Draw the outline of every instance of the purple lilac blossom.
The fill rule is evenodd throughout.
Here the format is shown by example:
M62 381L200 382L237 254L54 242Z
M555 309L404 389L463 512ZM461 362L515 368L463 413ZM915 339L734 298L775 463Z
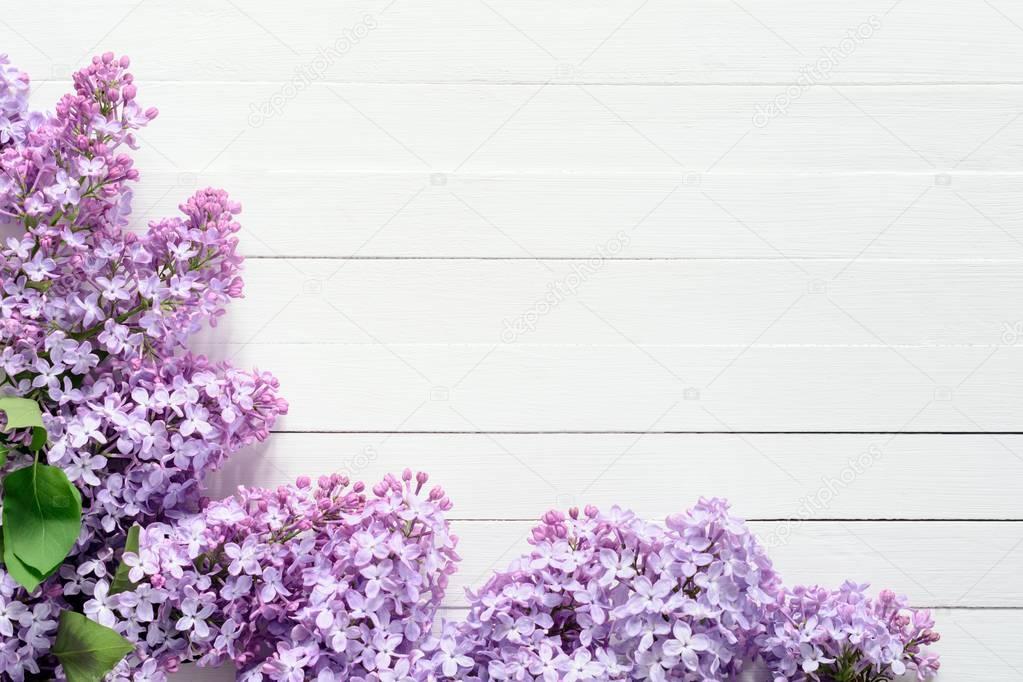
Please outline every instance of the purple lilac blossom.
M760 638L761 655L775 675L774 682L833 680L853 682L877 682L896 679L910 673L919 680L932 679L939 667L938 657L922 648L939 640L930 611L909 609L905 599L885 589L874 600L865 594L866 586L848 582L835 591L817 587L798 587L779 591L767 633Z
M201 513L171 524L153 523L141 533L139 554L126 554L130 578L147 586L144 599L130 592L115 596L112 605L124 618L118 629L141 646L115 672L114 680L128 680L141 667L168 672L191 660L201 665L232 664L238 671L238 679L334 682L406 679L409 670L424 655L419 647L429 636L449 578L457 563L456 542L442 513L452 506L440 487L426 487L427 476L406 470L400 478L388 476L370 490L339 475L321 477L316 484L303 477L293 486L274 489L241 488L235 497L208 505Z
M270 374L245 372L186 351L186 339L205 323L214 323L230 299L241 295L240 257L236 251L239 207L221 190L203 189L181 205L181 216L154 221L144 235L127 231L131 194L129 183L139 176L124 148L135 148L134 132L154 119L157 110L140 108L127 60L107 53L74 75L74 92L62 97L51 114L27 111L28 78L0 57L0 218L9 237L0 244L0 395L32 398L40 404L50 439L44 455L49 464L61 467L83 495L83 525L79 540L59 572L29 594L0 568L0 680L22 681L28 676L63 679L51 655L59 611L71 607L108 626L117 619L108 588L129 528L176 518L199 510L205 476L243 445L266 438L275 419L287 409ZM30 464L32 456L13 450L0 475ZM25 443L31 434L16 434L14 441Z
M0 144L17 143L24 139L26 125L25 118L28 106L29 86L29 78L25 73L10 65L7 55L0 54Z
M110 606L124 618L118 629L140 643L139 652L121 665L114 680L157 679L187 662L233 665L240 681L433 682L442 680L560 682L619 680L718 682L736 679L746 662L762 658L775 682L877 682L905 672L929 680L938 668L937 656L922 649L937 640L928 611L914 611L888 591L871 601L860 586L848 584L839 591L784 587L750 530L719 500L702 500L687 512L653 525L618 507L605 514L592 507L547 512L528 540L535 547L469 595L469 612L463 620L437 622L448 576L457 569L456 540L442 514L452 506L439 488L426 489L426 474L407 471L399 478L388 476L367 495L364 487L337 475L273 490L241 489L236 498L209 505L202 513L170 524L155 524L143 532L139 555L126 554L132 580L141 580L139 591L117 595ZM834 661L850 661L853 667L834 667Z
M471 594L469 616L442 636L450 641L429 657L436 673L468 680L718 680L731 679L754 651L755 639L764 632L764 615L780 583L763 549L743 523L729 514L722 500L702 500L686 513L669 516L664 526L647 522L617 507L604 514L593 507L545 514L529 540L535 549L492 578L478 592Z

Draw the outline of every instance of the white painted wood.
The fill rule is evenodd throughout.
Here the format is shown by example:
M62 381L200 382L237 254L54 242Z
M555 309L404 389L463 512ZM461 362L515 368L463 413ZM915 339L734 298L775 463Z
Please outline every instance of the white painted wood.
M549 79L622 82L794 82L808 65L843 47L842 40L873 17L875 29L845 57L837 57L829 78L843 81L900 82L1020 81L1023 58L1015 22L1023 24L1023 15L1012 2L981 3L956 0L935 4L917 1L870 0L854 3L821 3L810 0L750 0L739 4L709 0L685 2L618 0L600 3L493 0L482 2L447 0L425 4L407 0L301 1L296 3L150 0L138 6L133 0L103 0L73 22L51 22L51 15L70 15L78 6L63 0L10 16L8 48L37 73L64 75L85 55L110 48L131 53L150 78L282 81L296 77L296 70L334 80L542 82ZM339 53L316 62L320 50L333 46Z
M982 259L1023 257L1023 177L1019 174L909 172L905 173L768 174L760 173L663 173L621 174L602 169L585 174L444 174L433 177L423 172L378 173L290 171L154 172L146 167L137 192L136 212L140 228L150 219L177 213L178 203L201 186L224 186L244 205L242 249L252 256L401 257L589 257L622 230L629 232L629 247L606 258L781 258L841 258ZM289 229L296 222L295 203L319 208L300 212L301 229ZM158 125L173 125L169 117Z
M622 229L580 260L253 260L246 265L246 297L235 302L213 333L203 335L203 343L308 343L310 321L315 319L317 343L346 344L382 343L407 346L513 343L529 346L617 346L631 342L647 346L716 346L765 348L795 346L971 348L967 353L1014 344L1023 293L1023 259L984 262L880 261L866 258L805 262L778 257L762 260L605 260L601 254L628 251L633 233Z
M1019 429L1020 384L1008 379L1022 370L1015 321L1021 285L1017 263L713 261L296 261L264 260L249 263L250 292L198 346L216 356L274 369L295 406L279 428L291 430L768 430L1002 431Z
M292 411L278 423L281 430L400 431L751 431L1020 431L1023 400L1023 363L1018 346L995 349L892 349L881 347L714 348L657 346L637 347L623 339L619 346L490 344L458 345L325 344L312 337L307 342L261 344L258 340L226 346L197 346L242 365L272 368L291 402Z
M943 681L980 680L987 682L1017 682L1023 674L1023 650L1017 644L1019 631L1023 624L1023 614L1018 611L985 611L940 609L935 611L935 619L942 638L937 646L943 655L941 673L938 679ZM183 670L180 676L181 682L229 682L234 679L233 672L225 669L201 669L190 667ZM768 678L755 668L742 678L742 682L762 682Z
M288 484L300 475L314 476L338 472L371 484L387 473L397 473L407 467L430 472L432 484L442 485L455 506L448 517L458 519L535 519L547 509L595 504L605 509L619 503L648 518L661 519L692 504L701 496L720 496L732 501L735 514L752 519L1023 519L1023 500L1015 487L1004 483L1023 469L1023 436L845 434L841 435L599 434L358 434L276 433L267 441L235 456L211 480L211 494L217 498L231 494L238 485L257 480L265 486Z
M1011 643L1008 638L1023 624L1023 613L1010 611L960 611L936 610L935 617L942 639L938 645L943 655L941 673L937 679L944 681L973 680L1018 680L1023 673L1023 649Z
M427 179L432 173L525 172L694 172L719 171L878 172L1017 171L1023 168L1023 125L1013 125L1023 106L1023 85L905 86L856 86L810 89L787 114L757 128L753 115L780 93L777 85L720 87L609 86L316 84L281 105L279 114L253 116L252 109L274 94L273 83L148 83L140 92L141 101L159 103L163 116L142 134L138 163L146 171L207 172L267 170L422 172ZM43 83L36 90L41 103L54 101L65 88L61 83ZM315 202L295 210L314 210Z

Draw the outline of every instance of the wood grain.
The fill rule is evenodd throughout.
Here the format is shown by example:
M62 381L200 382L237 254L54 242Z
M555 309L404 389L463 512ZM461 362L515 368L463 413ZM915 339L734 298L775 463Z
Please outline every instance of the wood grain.
M255 479L268 486L290 483L301 474L313 476L338 472L369 483L408 467L429 472L433 484L442 485L454 503L451 518L532 520L551 507L621 504L648 518L658 519L687 507L703 495L731 499L735 513L750 519L839 520L925 519L1023 520L1023 499L1003 481L1023 470L1023 437L986 435L788 434L502 434L276 433L267 442L237 455L213 479L211 493L218 498Z
M444 258L589 258L621 231L630 235L630 244L618 253L604 252L604 258L749 259L805 258L862 259L1023 259L1023 177L1019 173L905 172L824 173L676 172L619 173L599 168L585 173L465 173L321 171L153 171L146 167L137 191L136 212L139 228L154 218L176 214L180 201L203 185L224 186L244 205L242 247L249 256L269 257ZM301 214L301 229L288 229L296 220L294 203L319 207Z
M899 84L907 82L1019 82L1023 61L1018 31L1023 15L1012 3L953 0L939 4L869 0L852 4L814 2L810 0L755 0L737 3L696 0L684 3L613 0L603 3L490 0L486 2L436 1L428 4L385 0L355 0L344 3L310 0L286 4L150 0L139 7L131 0L100 0L93 11L67 23L46 22L47 12L29 11L10 18L9 48L36 74L66 75L86 55L112 47L131 54L150 80L202 79L216 81L283 81L296 78L296 72L331 80L498 82L545 81L639 83L704 83L795 82L806 68L840 49L847 54L830 59L829 80ZM876 28L850 49L842 44L850 33L871 20ZM71 13L77 7L68 0L48 4L54 13ZM321 51L333 47L339 53L325 56ZM35 36L48 35L44 45Z
M1023 128L1016 119L1023 107L1023 85L936 85L822 87L808 90L788 112L759 127L754 120L758 106L766 106L785 90L777 85L666 87L661 86L437 84L315 84L265 115L257 112L277 91L274 83L148 83L139 98L159 103L162 116L141 134L138 164L142 169L193 173L266 170L409 172L475 173L654 172L928 172L1019 171L1023 165ZM42 83L35 89L40 102L52 102L67 88L63 83Z
M987 261L920 261L847 259L807 262L784 258L720 260L614 260L596 253L578 260L378 260L344 261L312 259L255 260L247 263L245 297L233 302L226 317L200 340L205 344L230 344L251 339L263 344L309 342L308 321L316 320L316 342L341 345L381 342L396 346L478 345L577 346L605 347L634 344L663 347L868 347L935 350L965 347L967 356L1020 342L1014 327L1023 293L1023 260ZM629 248L632 236L624 230L600 246L602 253ZM942 368L928 365L921 369L937 372Z
M308 431L861 431L1020 432L1023 377L1020 347L997 349L906 349L898 353L879 347L749 348L636 347L623 340L619 346L529 346L513 344L414 346L397 347L375 342L353 345L322 343L313 338L303 343L260 344L257 340L228 346L196 346L245 367L272 367L293 407L277 425L281 430Z

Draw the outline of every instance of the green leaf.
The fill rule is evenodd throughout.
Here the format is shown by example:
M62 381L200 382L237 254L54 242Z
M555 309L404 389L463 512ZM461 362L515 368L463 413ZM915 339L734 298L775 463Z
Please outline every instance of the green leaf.
M64 610L61 615L56 640L51 652L60 660L68 682L100 682L134 647L130 642L113 630L93 621L78 613Z
M30 399L14 397L1 397L0 402L0 410L5 413L7 422L4 431L8 432L15 429L26 428L33 428L33 434L30 447L32 451L38 451L44 446L47 440L47 434L42 419L42 414L37 402Z
M31 399L15 397L1 397L0 402L0 410L6 413L7 423L7 430L32 427L43 427L41 411L37 402Z
M6 445L0 444L0 467L3 467L6 463L8 454L10 450Z
M40 463L7 474L3 481L3 533L5 552L13 555L40 575L48 574L63 561L77 540L81 526L81 496L61 469Z
M6 544L3 549L3 557L4 567L7 572L14 580L27 589L29 593L33 592L39 584L58 570L59 565L55 567L47 573L43 574L24 564L20 559L7 549Z
M48 436L46 429L39 426L39 428L33 428L33 435L30 444L30 450L33 452L38 452L47 444Z
M136 585L128 577L130 568L125 564L122 553L122 558L111 584L108 595L113 595L122 592L135 590ZM139 541L140 527L134 524L128 531L124 552L128 552L138 554L139 550Z

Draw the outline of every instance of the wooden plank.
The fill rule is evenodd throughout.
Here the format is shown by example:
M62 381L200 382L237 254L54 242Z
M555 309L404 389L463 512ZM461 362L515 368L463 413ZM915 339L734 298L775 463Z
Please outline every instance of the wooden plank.
M1023 590L1016 579L1023 567L1023 528L1019 523L1005 522L974 523L970 522L750 522L751 528L769 547L773 562L788 584L817 584L837 586L850 577L908 595L912 603L922 606L1023 607ZM451 523L459 537L459 554L464 558L447 594L448 606L464 606L463 587L479 588L491 571L504 569L516 555L529 549L526 539L533 522L455 522Z
M177 206L196 189L210 185L225 188L244 205L242 249L252 256L396 257L589 257L622 230L631 236L628 246L617 253L604 252L605 258L759 258L841 258L960 258L1023 257L1023 177L1016 174L844 173L822 175L723 173L600 174L484 175L405 173L252 172L153 172L143 169L134 204L139 229L154 218L177 214ZM296 215L295 204L319 208ZM299 220L302 229L289 229Z
M260 343L256 334L249 343L196 347L245 367L273 369L293 410L278 423L281 430L378 431L943 431L956 432L1023 431L1023 347L890 349L875 347L719 348L637 347L624 340L617 346L546 346L511 344L446 345L442 346L320 343L314 336L301 343Z
M413 346L484 344L603 346L732 347L735 354L746 347L876 346L884 349L970 347L970 354L1023 341L1018 302L1023 298L1022 261L887 261L851 259L807 262L784 260L604 260L599 254L628 248L632 236L623 231L598 247L590 259L542 261L524 260L251 260L246 266L246 297L234 302L214 333L203 336L203 344L230 344L238 342L352 344L379 342ZM927 373L941 369L929 364L920 368Z
M242 484L272 487L293 482L300 475L312 476L340 472L369 484L407 467L429 472L432 484L442 485L455 505L448 517L458 519L534 519L548 509L593 504L606 508L618 503L647 518L662 518L689 505L702 495L729 498L737 514L753 519L1023 519L1023 501L1015 487L1004 482L1023 468L1023 436L841 434L837 435L756 434L746 435L694 434L386 434L275 433L268 441L232 457L223 470L212 477L211 495L225 497Z
M787 114L758 127L754 120L757 110L777 97L778 85L721 87L473 85L315 84L281 106L278 114L253 116L252 110L273 93L269 83L149 83L140 93L141 101L159 103L164 117L142 134L138 165L143 171L220 172L243 170L369 171L437 173L546 172L613 170L618 173L735 171L852 172L900 171L936 173L1020 170L1023 166L1023 125L1012 125L1023 106L1023 86L857 86L810 89ZM45 106L61 93L60 83L39 85L35 101ZM315 205L294 208L302 215Z
M869 0L853 4L815 3L810 0L756 0L739 4L701 0L679 3L639 3L632 0L613 0L603 3L490 0L485 3L450 0L428 3L359 0L343 3L307 0L296 6L269 2L225 3L150 1L139 7L130 0L99 0L92 11L70 23L52 22L53 12L72 13L78 7L68 0L28 8L10 19L5 49L38 74L64 76L87 55L112 47L135 56L142 78L283 81L295 79L406 81L600 81L625 83L794 82L820 59L822 72L812 80L896 82L1020 81L1023 53L1013 21L1023 23L1023 15L1011 3L999 2L990 7L965 0L944 1L939 8L912 2L893 6L890 0ZM864 39L846 40L857 31Z
M1011 610L956 610L940 609L935 612L936 623L942 637L934 649L942 655L941 673L937 679L941 681L980 680L987 682L1017 682L1023 674L1023 650L1018 645L1018 632L1023 625L1023 612ZM189 666L171 678L172 682L229 682L234 679L234 673L226 669L202 669ZM755 666L741 678L742 682L760 681L764 679L762 670ZM458 612L453 612L451 617L457 617Z
M281 424L289 430L861 430L1018 431L1021 394L1015 379L1021 370L1014 308L1021 284L1015 263L817 262L805 273L787 261L608 261L554 306L543 307L545 293L560 282L570 283L575 262L493 261L261 261L249 263L249 299L237 302L226 320L199 340L199 347L216 356L274 368L296 408ZM842 274L830 282L811 273L819 266Z
M1023 613L1016 611L987 611L937 610L935 617L942 639L937 645L937 650L942 656L942 667L938 680L947 681L976 679L981 680L1018 680L1023 674L1023 649L1000 633L1017 631L1023 623Z

